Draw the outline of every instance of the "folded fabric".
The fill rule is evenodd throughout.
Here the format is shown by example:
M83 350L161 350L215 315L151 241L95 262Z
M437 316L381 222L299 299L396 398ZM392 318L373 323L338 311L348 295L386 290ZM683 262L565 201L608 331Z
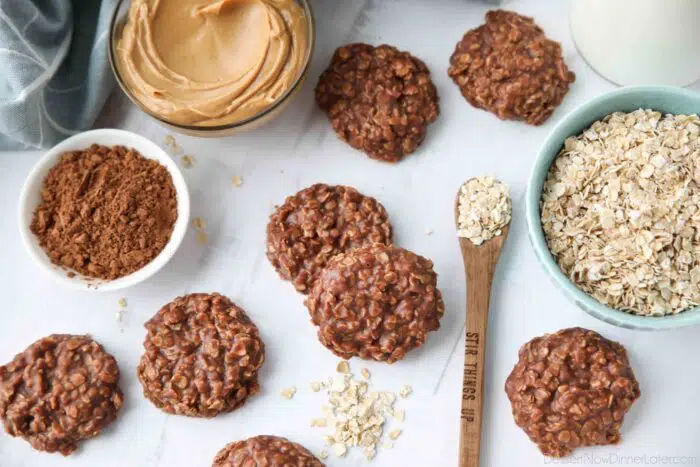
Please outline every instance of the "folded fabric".
M0 149L37 148L50 146L75 133L88 129L93 125L114 85L108 57L109 24L116 0L14 0L0 2L0 59L3 65L0 77Z

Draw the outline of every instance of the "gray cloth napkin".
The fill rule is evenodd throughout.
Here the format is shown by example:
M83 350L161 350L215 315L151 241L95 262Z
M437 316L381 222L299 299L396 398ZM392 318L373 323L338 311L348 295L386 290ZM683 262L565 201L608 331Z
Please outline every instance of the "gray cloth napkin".
M0 0L0 62L2 66L0 73L0 149L37 148L50 146L75 133L89 129L97 117L114 85L108 57L109 23L117 0Z

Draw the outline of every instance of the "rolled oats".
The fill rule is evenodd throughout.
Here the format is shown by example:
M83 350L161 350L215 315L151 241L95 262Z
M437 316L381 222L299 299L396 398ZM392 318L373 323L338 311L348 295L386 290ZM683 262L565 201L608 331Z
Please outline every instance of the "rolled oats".
M509 191L506 185L490 176L482 176L471 179L462 185L460 189L458 205L458 236L467 238L476 245L480 245L485 241L502 234L502 229L510 223L512 214L512 206Z
M376 456L377 453L375 448L369 447L365 447L364 451L363 451L367 460L373 460Z
M233 176L232 179L232 183L234 187L239 187L243 185L243 178L240 176Z
M327 420L324 418L315 418L317 419L312 419L311 423L311 427L326 427L327 425Z
M203 218L199 217L197 217L193 219L193 227L196 229L201 230L206 228L206 222Z
M333 444L332 449L334 454L338 457L344 457L347 453L347 448L345 444L340 442L338 443Z
M347 361L342 361L338 363L336 370L340 373L349 373L350 369L349 365Z
M188 155L184 155L182 156L181 157L181 162L182 166L186 169L190 169L194 166L196 162L196 158L193 156Z
M551 167L544 185L541 202L541 222L548 246L563 272L582 290L590 294L601 303L623 311L645 316L674 314L700 304L700 215L700 120L697 115L663 115L658 112L640 109L631 113L614 113L597 122L577 136L568 138Z
M378 448L384 445L384 429L390 418L398 412L404 413L393 408L397 397L391 392L380 392L372 390L367 380L361 380L355 379L349 367L347 372L336 374L329 378L324 388L327 392L328 401L330 405L322 408L324 415L323 420L335 428L333 435L324 435L324 442L329 446L337 457L344 457L348 452L350 448L361 448L366 458L370 460L376 456ZM401 429L395 429L388 436L395 440L401 433Z
M407 398L412 394L413 390L411 386L407 385L405 385L400 389L399 394L402 398Z
M203 230L197 230L196 233L196 237L197 241L200 245L204 245L208 243L208 237L207 233Z
M291 388L286 388L281 391L280 394L283 397L289 400L291 400L294 396L295 395L297 390L296 387L289 387Z

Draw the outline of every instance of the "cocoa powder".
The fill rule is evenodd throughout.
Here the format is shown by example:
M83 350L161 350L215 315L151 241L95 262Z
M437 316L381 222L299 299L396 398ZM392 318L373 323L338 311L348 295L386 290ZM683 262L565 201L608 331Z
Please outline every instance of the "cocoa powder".
M122 146L110 147L93 145L84 150L68 152L61 155L60 160L50 171L44 181L41 193L42 201L35 211L30 229L37 237L41 246L54 264L69 269L69 276L78 273L89 278L112 280L122 277L142 268L156 257L169 241L177 215L177 194L170 175L166 168L156 161L144 157L136 151Z

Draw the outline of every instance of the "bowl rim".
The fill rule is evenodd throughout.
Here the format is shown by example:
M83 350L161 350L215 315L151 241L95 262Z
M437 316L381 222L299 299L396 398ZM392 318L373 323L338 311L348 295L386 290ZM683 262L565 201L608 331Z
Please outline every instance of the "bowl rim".
M544 170L545 175L558 153L548 151L553 145L563 146L564 139L572 135L561 136L571 123L602 104L616 101L624 96L635 96L654 95L669 96L698 102L698 113L700 113L700 93L679 87L662 85L639 85L623 87L603 93L576 107L561 119L551 130L539 148L527 182L526 197L526 221L530 243L539 262L549 277L568 299L573 301L589 314L605 322L625 328L649 330L672 329L700 324L700 306L694 307L674 315L654 316L643 316L625 312L600 303L590 295L579 289L560 269L547 246L540 220L540 205L542 186L538 181ZM588 127L592 122L584 123L579 131ZM605 114L596 118L604 118ZM560 143L554 139L561 139Z
M163 124L190 134L226 132L245 127L250 124L261 120L278 110L295 94L303 83L310 68L316 40L316 30L315 17L309 0L296 0L301 3L308 18L308 24L309 40L303 65L293 84L269 107L252 116L240 121L223 125L204 126L200 125L190 125L173 122L154 113L140 102L132 93L122 78L115 56L117 28L119 20L119 13L123 5L133 0L117 0L109 24L109 39L107 43L109 62L114 76L119 86L133 104L148 115Z
M45 152L33 166L22 185L17 212L19 233L23 244L34 263L57 282L74 289L106 292L119 290L136 285L151 277L167 264L181 245L188 228L190 212L190 197L184 177L174 161L163 149L149 139L135 133L118 129L97 129L76 134L64 140ZM169 240L157 256L142 268L128 275L110 281L86 278L78 274L72 278L68 277L64 268L53 264L39 244L30 227L35 205L29 205L33 190L42 186L46 174L56 163L61 154L77 147L88 147L92 144L121 144L127 147L132 147L136 144L148 150L138 149L143 156L157 161L167 169L171 176L176 191L178 215ZM115 139L121 143L104 142Z

